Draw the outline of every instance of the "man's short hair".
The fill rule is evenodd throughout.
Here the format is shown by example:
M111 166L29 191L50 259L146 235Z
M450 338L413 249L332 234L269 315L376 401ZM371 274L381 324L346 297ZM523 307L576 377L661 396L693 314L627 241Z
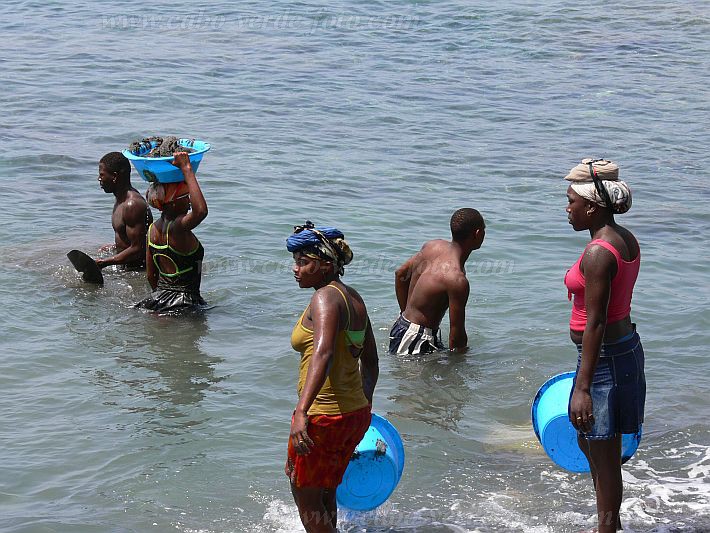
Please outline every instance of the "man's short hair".
M466 239L476 230L485 229L485 224L484 219L476 209L468 208L457 209L451 217L450 225L452 237L455 241L462 241Z
M118 174L121 179L129 179L130 177L131 168L129 160L120 152L109 152L101 158L100 163L104 165L107 170Z

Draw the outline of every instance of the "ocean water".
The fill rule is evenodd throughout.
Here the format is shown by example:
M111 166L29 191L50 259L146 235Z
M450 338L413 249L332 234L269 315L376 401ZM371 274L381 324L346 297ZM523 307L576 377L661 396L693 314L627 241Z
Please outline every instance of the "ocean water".
M705 1L578 4L570 1L474 3L390 1L174 2L12 2L0 6L2 84L0 176L0 530L11 532L301 532L283 468L299 360L288 344L291 329L311 295L294 284L284 241L292 226L308 219L342 228L357 256L344 278L364 296L382 353L374 404L402 433L408 458L400 485L385 506L371 513L341 515L341 531L414 532L569 532L592 528L595 513L591 480L555 468L538 444L529 421L532 397L548 376L575 368L576 353L566 333L570 305L561 279L589 239L566 224L564 174L583 156L604 156L616 160L634 192L634 208L618 220L637 234L644 256L631 314L645 343L648 391L643 441L624 471L623 521L627 531L672 533L710 531L710 344L707 136L710 75L709 10ZM206 250L203 295L214 307L201 317L156 317L130 308L150 291L141 274L108 271L103 289L84 285L64 256L73 247L93 252L111 239L111 197L97 187L97 162L102 155L152 133L196 137L213 143L198 172L211 214L196 231ZM429 238L447 237L450 213L464 206L479 208L488 223L486 242L467 263L472 290L467 313L471 353L404 360L385 355L388 331L397 313L392 271Z

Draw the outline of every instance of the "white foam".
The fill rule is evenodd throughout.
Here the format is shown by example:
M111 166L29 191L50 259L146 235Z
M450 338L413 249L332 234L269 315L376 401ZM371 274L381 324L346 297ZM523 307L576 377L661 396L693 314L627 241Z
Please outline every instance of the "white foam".
M622 516L630 516L633 521L649 525L678 524L678 516L710 516L710 447L691 443L684 446L660 450L661 457L657 457L647 460L637 460L630 463L630 467L622 470L625 487L625 498L621 508ZM668 470L650 467L649 462L659 465L669 466ZM649 453L658 453L657 449Z
M402 512L396 509L391 503L387 502L375 510L367 512L357 512L339 508L338 529L340 533L358 533L364 531L394 528L409 530L424 531L428 528L444 525L453 533L481 533L478 529L472 530L451 523L459 513L456 512L457 503L452 504L450 512L443 512L439 509L429 508L422 508L418 510ZM295 504L286 503L280 500L265 501L266 509L262 523L255 528L254 532L295 533L304 531ZM442 515L446 515L446 520L442 522ZM545 530L537 533L549 533Z
M293 503L286 503L277 499L266 503L266 510L263 519L262 527L255 531L279 533L293 533L305 531L303 527L299 516L297 506Z
M507 495L494 494L489 496L488 502L483 504L488 524L496 529L502 529L514 531L523 531L526 533L553 533L554 530L548 525L533 525L529 523L530 517L517 512L511 509L515 504L512 497Z
M483 531L520 531L526 533L551 533L579 528L592 528L596 522L591 481L588 477L570 474L560 470L541 470L540 481L550 489L543 501L555 500L554 506L561 510L531 511L540 495L519 486L507 488L505 492L477 492L468 494L464 491L449 492L444 499L434 494L429 495L429 504L416 510L402 509L390 502L371 512L359 513L339 510L339 530L343 533L351 533L374 530L425 531L443 526L448 531L463 533L479 533ZM687 443L673 448L658 445L645 449L641 457L636 457L623 467L624 495L621 511L621 518L626 531L665 533L684 531L701 532L706 524L699 523L710 515L710 446ZM266 508L263 518L254 531L284 533L304 532L295 504L265 497L256 497ZM578 505L583 501L589 512L579 511ZM574 508L569 501L577 502Z

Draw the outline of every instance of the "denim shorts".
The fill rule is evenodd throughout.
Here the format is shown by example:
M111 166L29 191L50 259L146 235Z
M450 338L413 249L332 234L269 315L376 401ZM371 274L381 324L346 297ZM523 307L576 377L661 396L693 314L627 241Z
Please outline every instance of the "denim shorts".
M614 343L602 345L598 361L590 388L593 408L593 426L589 433L580 433L583 437L593 440L604 440L613 438L616 434L637 434L643 424L646 389L644 369L644 353L639 336L635 331L632 335ZM577 372L580 366L582 346L577 344L578 355ZM576 383L576 374L573 382Z

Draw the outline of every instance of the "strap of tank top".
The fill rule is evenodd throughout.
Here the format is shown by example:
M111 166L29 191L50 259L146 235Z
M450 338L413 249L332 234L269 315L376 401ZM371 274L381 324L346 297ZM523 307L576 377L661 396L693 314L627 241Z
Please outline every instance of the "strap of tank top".
M298 326L299 326L303 329L309 333L313 333L313 331L305 326L303 324L303 320L306 314L310 308L310 303L304 310L299 318L298 322Z
M622 259L620 254L616 248L608 242L601 239L596 239L591 241L588 246L595 244L599 245L611 252L614 256L616 260L617 264L617 272L620 271Z
M169 240L169 229L172 222L173 221L169 221L166 228L166 244L169 248L170 245Z
M340 293L343 298L345 302L347 313L347 324L345 330L349 330L351 320L351 316L349 304L348 300L343 291L338 287L331 282L329 285L330 286L334 288Z
M348 342L359 349L358 358L364 346L364 338L369 322L369 318L368 316L364 330L354 331L349 330L351 317L348 299L342 290L331 282L329 285L338 290L343 298L345 302L348 316L347 325L345 329L345 335ZM357 334L358 340L354 341L351 336Z
M152 245L153 244L150 238L150 234L154 223L151 223L148 228L147 233L147 239L148 245Z

